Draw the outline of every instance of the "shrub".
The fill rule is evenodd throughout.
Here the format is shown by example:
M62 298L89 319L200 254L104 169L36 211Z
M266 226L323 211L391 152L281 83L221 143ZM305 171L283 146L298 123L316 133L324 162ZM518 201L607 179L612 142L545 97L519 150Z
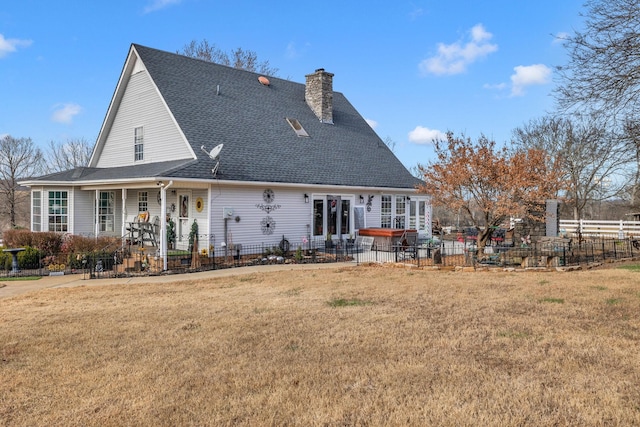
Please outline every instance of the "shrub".
M99 251L103 251L112 252L119 248L121 244L120 238L113 237L101 236L97 238L87 237L76 235L66 235L60 251L68 254L85 253Z
M25 269L35 269L40 268L41 251L36 248L29 246L25 248L25 251L20 252L17 254L18 262L19 267Z
M19 229L6 230L3 237L5 242L5 246L9 248L28 247L37 248L45 255L52 255L60 252L62 247L63 235L52 232L32 232L28 230Z
M14 248L30 246L32 245L33 238L33 233L28 230L18 229L12 229L4 232L3 238L5 247L10 248Z
M4 252L0 252L0 268L6 270L10 270L12 267L12 256L10 253Z

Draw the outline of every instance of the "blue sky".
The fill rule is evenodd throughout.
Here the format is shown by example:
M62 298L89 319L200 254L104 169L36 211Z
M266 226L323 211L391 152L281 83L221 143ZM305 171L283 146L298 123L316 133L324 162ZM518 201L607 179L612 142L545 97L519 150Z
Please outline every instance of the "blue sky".
M512 129L553 109L553 67L567 62L566 50L559 39L581 26L582 0L479 0L307 1L133 0L87 1L22 0L3 3L0 9L0 136L29 137L42 148L52 141L82 138L95 142L131 42L173 52L193 40L206 39L226 52L238 47L255 51L260 59L279 69L278 76L302 83L305 75L321 67L334 74L334 90L342 92L382 137L395 141L395 153L408 168L434 159L430 139L449 130L475 138L482 133L502 144L510 139Z

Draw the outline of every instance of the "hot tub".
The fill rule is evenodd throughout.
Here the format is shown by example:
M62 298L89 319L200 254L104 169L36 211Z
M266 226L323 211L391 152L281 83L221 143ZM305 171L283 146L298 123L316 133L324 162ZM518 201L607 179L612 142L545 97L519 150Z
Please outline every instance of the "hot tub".
M378 228L367 228L359 230L359 236L370 236L374 238L374 243L379 249L390 248L394 245L401 243L401 239L405 232L418 232L414 229L406 229Z

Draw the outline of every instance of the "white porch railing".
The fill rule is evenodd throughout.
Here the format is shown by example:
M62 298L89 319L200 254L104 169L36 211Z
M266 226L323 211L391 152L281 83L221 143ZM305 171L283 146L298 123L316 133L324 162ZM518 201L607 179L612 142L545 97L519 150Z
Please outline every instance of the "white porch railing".
M622 220L616 221L590 220L560 220L560 228L561 234L565 233L570 237L577 237L579 233L584 237L589 237L593 236L602 237L610 237L623 239L629 237L640 237L640 221L626 221Z

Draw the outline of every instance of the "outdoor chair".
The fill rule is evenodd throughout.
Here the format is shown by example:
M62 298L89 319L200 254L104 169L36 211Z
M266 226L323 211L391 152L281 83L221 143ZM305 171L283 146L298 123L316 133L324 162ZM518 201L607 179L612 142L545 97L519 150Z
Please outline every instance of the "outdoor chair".
M401 239L400 250L401 257L404 259L416 259L418 254L417 255L418 247L417 248L418 233L415 231L405 231Z

